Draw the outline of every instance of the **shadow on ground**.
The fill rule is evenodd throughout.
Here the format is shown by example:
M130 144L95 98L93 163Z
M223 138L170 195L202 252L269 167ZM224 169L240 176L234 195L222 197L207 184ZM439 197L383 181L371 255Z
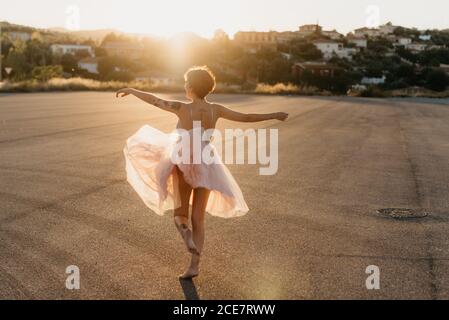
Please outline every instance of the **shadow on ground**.
M198 295L196 287L192 279L179 279L184 295L186 300L200 300L199 296Z

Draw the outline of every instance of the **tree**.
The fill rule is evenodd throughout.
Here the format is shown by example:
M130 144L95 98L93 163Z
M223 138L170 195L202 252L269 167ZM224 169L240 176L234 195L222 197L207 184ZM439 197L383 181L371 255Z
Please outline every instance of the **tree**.
M50 66L37 66L33 68L32 73L31 73L33 78L40 81L47 81L50 79L60 77L62 76L63 70L62 66L58 65L54 65Z
M367 49L374 52L379 53L384 53L386 52L393 47L391 41L387 40L389 39L382 38L378 38L376 39L369 39L367 45Z
M305 42L302 40L295 40L291 42L290 49L290 53L300 60L304 61L311 60L318 60L323 58L322 54L313 43Z
M105 77L111 73L116 70L117 64L115 60L117 59L113 57L104 57L98 60L98 71L101 77L105 78Z
M103 57L107 56L107 51L103 48L99 47L95 47L95 56L98 57Z
M416 63L418 60L418 56L410 51L410 50L404 48L404 47L401 46L396 49L396 54L397 52L398 56L409 61L413 63Z
M37 40L32 40L27 42L25 48L23 52L26 57L27 61L33 66L44 66L50 63L52 56L50 49L48 45Z
M61 57L61 63L64 72L71 73L75 72L78 68L78 65L77 60L73 55L69 54L66 54Z
M17 80L23 80L27 78L27 74L31 71L31 65L27 61L26 57L24 54L22 49L18 47L13 49L9 52L8 56L5 62L5 67L9 67L13 69L11 76L12 79Z
M449 64L449 49L445 48L439 48L441 49L437 49L427 50L420 53L419 54L417 59L420 64L427 66L434 66L438 67L441 64Z
M428 73L426 79L426 87L429 89L436 91L444 91L449 84L449 77L446 73L446 72L440 69L435 69L429 72Z

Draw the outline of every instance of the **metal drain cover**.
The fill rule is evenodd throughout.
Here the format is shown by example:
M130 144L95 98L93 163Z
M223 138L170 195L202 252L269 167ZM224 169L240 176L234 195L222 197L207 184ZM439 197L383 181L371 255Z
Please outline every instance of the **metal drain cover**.
M377 210L378 213L384 216L389 217L395 219L406 219L423 218L428 216L427 212L421 209L417 209L397 208L384 208L386 209L381 209Z

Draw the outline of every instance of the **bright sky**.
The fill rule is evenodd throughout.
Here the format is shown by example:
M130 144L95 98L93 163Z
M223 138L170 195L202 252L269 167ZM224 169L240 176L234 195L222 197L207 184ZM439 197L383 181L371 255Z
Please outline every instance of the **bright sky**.
M221 28L232 36L237 30L276 30L280 31L297 29L299 25L318 22L327 29L335 28L339 31L345 33L358 27L369 26L390 21L397 25L422 28L449 28L449 0L309 0L305 1L301 0L128 0L124 1L110 0L41 0L37 1L21 0L0 0L0 20L37 27L66 27L83 30L112 28L127 32L150 34L162 36L171 36L179 32L192 32L208 37L213 35L214 30Z

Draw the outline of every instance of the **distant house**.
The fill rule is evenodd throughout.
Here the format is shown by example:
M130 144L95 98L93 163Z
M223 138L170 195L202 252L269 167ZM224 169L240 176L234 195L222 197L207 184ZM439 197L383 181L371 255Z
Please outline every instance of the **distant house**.
M258 50L263 48L275 50L277 49L278 37L278 32L246 32L240 31L235 34L234 39L237 44L242 46L249 50Z
M405 46L405 48L411 51L418 52L419 52L423 51L427 49L427 44L423 43L410 43Z
M317 47L317 49L321 51L324 56L328 55L332 55L333 53L338 51L342 49L343 47L343 43L330 40L317 40L312 43Z
M50 46L50 48L53 54L60 55L70 54L74 55L77 53L84 52L88 53L89 56L94 57L95 55L94 51L92 47L88 45L68 44L54 44Z
M364 85L375 85L384 84L386 80L386 77L384 76L380 77L363 77L361 81L361 84Z
M427 34L421 34L420 36L419 34L419 39L423 41L430 41L432 38L432 36Z
M395 43L392 45L399 46L404 46L404 47L412 43L412 39L407 37L397 37Z
M348 42L355 45L356 47L361 48L367 48L367 39L364 37L362 37L348 36Z
M335 55L341 58L343 58L352 59L352 55L354 55L357 51L357 49L353 48L344 48L343 43L330 40L317 40L313 42L313 43L322 54L325 59L329 59L333 57Z
M343 38L344 36L345 35L341 34L334 29L335 30L327 31L321 31L321 34L324 36L328 37L333 40L339 40Z
M315 33L319 33L322 31L322 27L317 24L309 24L307 25L303 25L299 27L299 33L303 35L309 35Z
M382 34L380 30L375 28L370 28L365 27L361 28L354 30L354 35L357 37L368 37L373 38L381 36Z
M89 73L98 74L98 62L96 58L95 58L89 57L91 58L86 58L79 61L78 63L78 67L82 69L87 70Z
M328 77L334 77L335 73L338 68L332 65L325 62L312 62L311 61L307 62L295 63L292 67L292 75L297 78L301 77L305 72L309 72L310 74Z
M304 38L304 35L303 35L296 31L287 31L283 32L280 32L276 34L276 39L278 43L287 43L293 40L298 39Z
M284 44L296 39L303 39L309 35L314 34L321 34L335 40L342 39L344 36L335 30L329 31L323 31L321 26L314 24L300 26L298 31L287 31L283 32L271 31L266 32L246 31L239 31L234 36L235 43L242 46L250 52L256 52L262 48L266 49L277 50L279 44Z
M108 41L101 46L110 56L114 56L125 57L132 59L137 59L143 56L143 48L138 44L132 43L125 41Z
M391 22L389 22L383 25L379 26L379 32L383 35L388 35L393 34L397 27L398 26L394 26Z
M10 31L12 32L6 32L7 37L12 41L21 41L25 42L31 40L32 37L30 33L26 32Z

